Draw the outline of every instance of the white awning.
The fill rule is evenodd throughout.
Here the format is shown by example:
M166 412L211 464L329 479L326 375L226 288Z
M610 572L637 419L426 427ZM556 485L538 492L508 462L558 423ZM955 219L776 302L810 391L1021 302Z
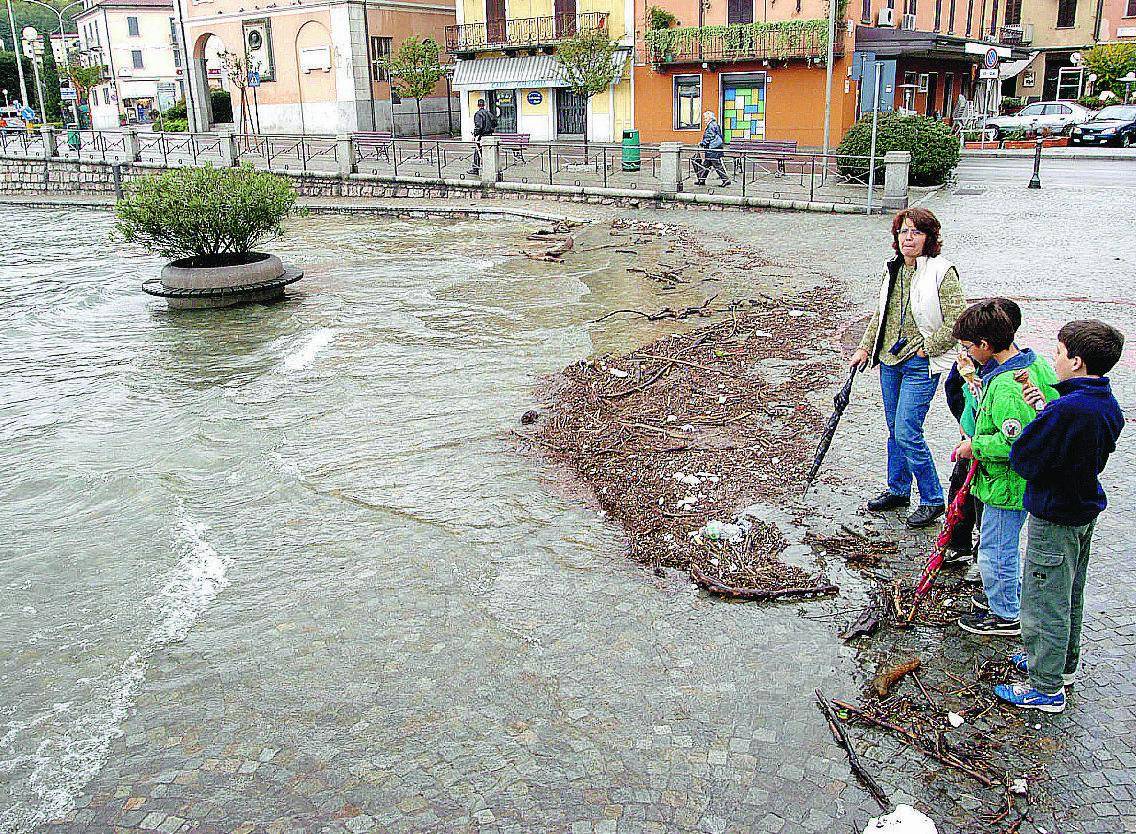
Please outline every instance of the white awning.
M526 88L551 88L568 86L559 64L551 55L523 57L504 57L460 59L456 62L452 84L453 89L469 89L480 90ZM619 49L613 56L613 63L619 71L621 79L631 52Z
M1032 63L1038 54L1036 51L1030 53L1028 57L1022 60L1000 63L999 68L999 79L1004 80L1015 78Z

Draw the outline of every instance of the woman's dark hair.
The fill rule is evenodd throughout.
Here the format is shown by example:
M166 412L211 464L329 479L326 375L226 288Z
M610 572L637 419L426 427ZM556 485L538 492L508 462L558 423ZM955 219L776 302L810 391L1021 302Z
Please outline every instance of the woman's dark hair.
M933 213L926 209L916 207L902 210L895 215L892 225L893 241L893 248L897 254L901 254L899 243L899 231L905 219L910 219L915 228L924 233L926 237L922 255L929 257L938 256L941 252L941 224Z
M1123 351L1124 337L1117 329L1099 320L1075 320L1063 325L1058 334L1058 339L1065 347L1067 355L1071 358L1080 357L1084 363L1086 373L1093 375L1105 375L1117 364Z
M994 298L982 301L968 307L955 322L952 331L954 338L976 344L982 341L987 342L993 352L999 352L1008 349L1013 343L1017 328L1011 315L1002 303L1005 299ZM1018 320L1020 323L1020 308Z

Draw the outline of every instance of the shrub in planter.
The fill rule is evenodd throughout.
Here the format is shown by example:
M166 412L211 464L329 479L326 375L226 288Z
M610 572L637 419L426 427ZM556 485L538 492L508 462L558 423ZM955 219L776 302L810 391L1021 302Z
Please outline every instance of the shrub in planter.
M161 119L155 118L152 129L156 132L177 132L184 133L189 131L188 121L184 118L173 118L168 116L168 114L162 114Z
M204 267L239 264L247 261L255 246L281 233L283 222L294 206L296 194L292 184L283 177L244 166L239 168L178 168L157 176L137 178L127 186L127 196L116 205L117 230L124 241L136 243L164 257L188 260L183 266Z
M231 95L228 91L222 90L212 90L210 94L210 101L213 117L213 121L219 123L227 123L233 121L233 115Z
M877 178L882 177L884 172L883 156L892 149L912 152L911 181L917 185L937 185L942 183L953 168L957 166L960 156L959 141L947 124L925 116L909 116L896 113L879 113L876 150L877 156ZM846 158L848 156L867 157L870 152L872 124L872 116L870 112L860 119L844 136L838 148L838 168L843 175L867 179L867 160Z

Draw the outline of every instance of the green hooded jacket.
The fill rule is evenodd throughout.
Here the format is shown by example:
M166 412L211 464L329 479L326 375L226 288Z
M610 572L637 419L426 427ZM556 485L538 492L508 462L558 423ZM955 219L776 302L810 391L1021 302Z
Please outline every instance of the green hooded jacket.
M1025 480L1011 469L1009 463L1010 448L1025 426L1037 416L1037 412L1023 398L1021 385L1014 378L1014 372L1027 368L1031 382L1041 390L1047 402L1057 398L1058 394L1054 386L1058 380L1052 368L1044 358L1036 356L1032 350L1026 349L984 375L982 396L977 409L972 445L974 456L980 464L971 490L976 498L987 505L1005 509L1023 510Z

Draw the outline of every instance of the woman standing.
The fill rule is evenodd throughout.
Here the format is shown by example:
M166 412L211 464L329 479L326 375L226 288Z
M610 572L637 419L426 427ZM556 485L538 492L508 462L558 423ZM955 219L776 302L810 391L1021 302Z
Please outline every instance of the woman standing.
M941 225L932 212L918 207L899 211L892 223L893 247L897 256L888 263L876 310L849 365L862 368L879 365L883 405L889 433L887 488L866 505L873 512L909 506L913 478L918 488L920 505L906 520L910 528L930 526L944 511L944 497L934 461L923 434L923 424L941 375L953 365L953 324L967 305L956 268L941 255Z

